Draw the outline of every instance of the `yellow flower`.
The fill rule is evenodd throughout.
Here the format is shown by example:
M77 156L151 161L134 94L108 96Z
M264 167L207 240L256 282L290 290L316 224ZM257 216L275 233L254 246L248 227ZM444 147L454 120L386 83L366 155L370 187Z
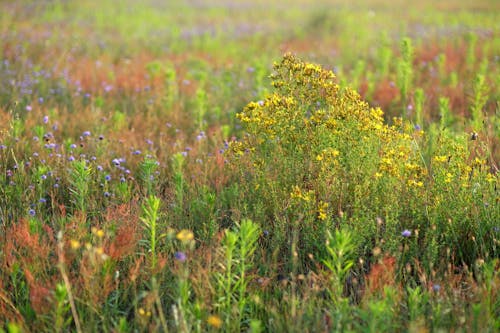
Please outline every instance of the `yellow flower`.
M446 162L448 159L448 157L444 155L440 155L442 156L436 156L434 157L434 161L439 162Z
M138 309L138 312L140 316L146 317L150 317L151 315L151 311L148 311L144 310L142 307Z
M79 241L77 240L71 240L70 243L71 247L73 250L77 250L80 246L81 245Z
M450 173L448 173L446 174L445 183L450 183L452 181L453 175Z
M223 322L222 321L219 316L214 315L210 315L207 320L208 325L209 325L215 328L221 328Z
M488 173L486 177L486 180L491 183L495 182L496 180L496 176L490 173Z
M104 231L102 229L98 229L94 227L93 226L91 230L92 232L92 233L96 235L99 238L103 238L104 236Z
M176 238L181 241L184 242L190 241L194 239L194 234L190 230L184 229L177 233Z
M326 211L329 205L328 203L321 201L320 202L318 206L318 219L323 220L325 220L327 217Z

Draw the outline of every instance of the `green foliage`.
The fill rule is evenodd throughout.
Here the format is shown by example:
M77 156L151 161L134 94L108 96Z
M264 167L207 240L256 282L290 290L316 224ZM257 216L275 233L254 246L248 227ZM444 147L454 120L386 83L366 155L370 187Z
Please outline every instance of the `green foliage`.
M222 244L221 252L224 259L222 266L222 272L215 274L216 283L220 297L217 302L220 313L226 315L225 321L226 327L236 331L240 331L248 316L247 312L251 302L247 289L251 279L247 274L253 269L253 257L257 247L257 242L260 231L260 227L250 220L244 219L237 227L234 231L226 230Z
M450 109L449 103L449 99L445 97L440 97L439 100L439 107L440 121L440 125L441 129L449 128L450 127L452 123L453 115Z
M332 272L331 282L331 286L329 290L332 299L334 303L342 301L342 294L346 278L350 270L354 264L354 252L355 248L352 235L344 229L342 230L335 230L334 234L328 232L327 237L326 248L328 256L327 258L323 259L323 264Z
M157 263L157 244L159 240L160 236L158 228L158 223L160 211L160 199L152 195L147 197L145 201L142 206L142 215L141 220L143 223L144 229L146 233L146 238L144 239L144 243L146 248L146 252L150 257L150 269L153 273L155 271Z
M146 196L154 195L155 189L156 179L156 172L158 168L158 163L155 159L146 157L139 165L139 172L140 178L143 183L146 190Z
M480 132L484 127L484 120L483 109L488 99L488 91L489 89L485 81L485 76L481 74L477 74L472 84L472 93L471 100L472 98L471 108L471 114L472 118L471 121L472 127L476 132Z
M72 164L72 168L70 170L69 180L70 186L70 192L75 210L85 213L87 211L88 199L89 194L90 190L89 183L91 180L90 178L92 171L91 167L83 160L77 160Z
M414 95L415 109L415 116L414 120L415 124L417 124L422 127L424 126L424 118L423 120L424 110L425 94L423 90L424 89L418 88L415 91Z
M414 2L357 0L336 2L335 10L317 1L292 0L285 3L257 0L234 4L227 1L121 1L39 1L0 1L0 213L0 332L157 332L358 332L433 332L450 331L493 332L500 331L499 201L500 97L498 7L494 1L446 1L437 11L432 0ZM290 53L271 66L283 51Z
M413 65L414 51L412 41L410 38L406 37L402 39L400 49L401 53L401 57L398 62L397 67L397 85L399 89L403 108L403 113L402 115L404 119L407 105L408 97L412 87L413 77Z

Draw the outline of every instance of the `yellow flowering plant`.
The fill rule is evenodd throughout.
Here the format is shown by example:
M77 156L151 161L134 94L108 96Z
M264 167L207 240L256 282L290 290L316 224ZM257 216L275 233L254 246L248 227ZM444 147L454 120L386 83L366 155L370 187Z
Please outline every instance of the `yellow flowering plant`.
M274 72L271 77L274 90L263 100L249 103L237 117L241 122L246 133L242 140L233 142L230 147L230 162L241 167L241 177L249 181L255 201L265 202L268 208L261 217L271 222L296 220L300 215L302 231L309 230L315 234L338 220L339 212L345 213L354 221L383 214L397 201L397 194L404 186L422 187L425 169L412 143L413 139L398 118L392 126L385 124L382 110L368 105L355 90L336 84L334 73L317 65L304 62L290 54L286 54L281 61L274 64ZM373 231L365 228L367 235Z
M326 230L347 220L360 240L362 251L371 251L378 226L373 222L382 217L384 221L384 246L396 251L400 243L401 230L418 230L419 239L410 244L415 251L420 247L439 243L441 236L436 233L449 229L433 227L432 232L425 231L443 217L455 213L442 205L437 209L436 202L443 202L445 188L453 196L452 188L465 188L472 183L468 178L473 168L477 172L480 166L484 175L475 177L493 183L494 175L486 176L483 158L471 159L469 149L461 140L454 138L435 140L427 139L425 134L399 118L394 118L391 125L386 123L381 109L369 106L354 89L336 84L333 72L303 61L287 53L280 62L275 63L272 78L273 91L261 101L251 102L236 117L241 121L245 134L242 139L231 143L228 159L240 172L241 186L247 186L245 192L246 213L276 228L276 234L287 235L292 225L298 225L303 251L318 251L314 244L321 244ZM449 153L455 149L453 161L449 162ZM463 196L470 196L470 192L463 192ZM454 230L455 234L460 233L464 230ZM434 260L439 257L436 249Z

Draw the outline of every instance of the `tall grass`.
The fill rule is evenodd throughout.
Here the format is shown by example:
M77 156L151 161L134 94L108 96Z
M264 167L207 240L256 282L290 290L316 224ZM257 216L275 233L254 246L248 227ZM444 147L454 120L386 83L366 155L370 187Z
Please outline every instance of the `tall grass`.
M497 332L500 328L499 222L500 218L498 161L500 157L498 3L489 0L433 2L426 0L409 5L407 1L255 1L137 2L126 0L119 6L109 0L77 2L25 0L0 4L0 190L0 332L88 332L216 332L305 332L456 331Z

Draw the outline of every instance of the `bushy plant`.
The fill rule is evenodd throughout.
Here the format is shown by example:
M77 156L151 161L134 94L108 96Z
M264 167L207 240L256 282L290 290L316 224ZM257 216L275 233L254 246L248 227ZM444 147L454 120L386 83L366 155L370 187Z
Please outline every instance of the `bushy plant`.
M271 226L282 247L286 249L291 229L298 230L303 259L309 253L321 253L325 250L317 245L323 240L325 231L340 224L349 225L358 237L358 255L366 254L380 242L387 250L397 252L402 245L403 230L414 232L408 246L409 257L400 262L404 266L424 246L440 247L431 261L437 260L437 253L445 250L440 241L454 237L452 255L456 263L468 263L495 250L491 238L485 239L487 233L483 228L471 229L478 222L462 224L463 219L477 220L482 214L477 211L466 213L454 205L441 205L445 196L459 194L457 203L473 205L474 197L469 194L471 186L482 194L481 200L496 200L491 186L499 180L485 169L485 160L480 157L471 160L472 152L462 138L441 137L434 145L432 164L428 164L423 157L422 148L428 144L423 132L396 118L391 126L385 123L382 110L370 107L352 88L340 86L334 82L335 74L316 65L303 62L289 53L282 60L274 65L273 84L274 92L261 101L249 103L238 116L247 132L241 141L232 142L230 148L233 165L237 165L248 189L244 191L249 212L254 214L255 220ZM482 247L463 249L460 243L471 237L481 238ZM441 151L454 151L453 157L441 156ZM382 229L377 225L376 220L383 221ZM447 219L458 220L450 224Z
M239 160L243 177L247 179L255 194L254 202L263 201L268 208L265 219L283 232L294 221L300 220L299 227L306 233L301 236L305 244L313 244L325 234L321 231L327 227L348 219L356 229L366 236L373 235L373 222L378 215L396 219L398 195L409 186L418 188L423 183L424 169L419 162L417 152L412 143L412 137L404 132L399 120L391 127L384 123L382 110L371 107L361 99L358 93L347 87L341 87L334 82L334 74L316 65L305 63L289 54L274 66L273 83L275 91L263 101L249 103L238 116L248 133L242 140L231 144L233 158Z

